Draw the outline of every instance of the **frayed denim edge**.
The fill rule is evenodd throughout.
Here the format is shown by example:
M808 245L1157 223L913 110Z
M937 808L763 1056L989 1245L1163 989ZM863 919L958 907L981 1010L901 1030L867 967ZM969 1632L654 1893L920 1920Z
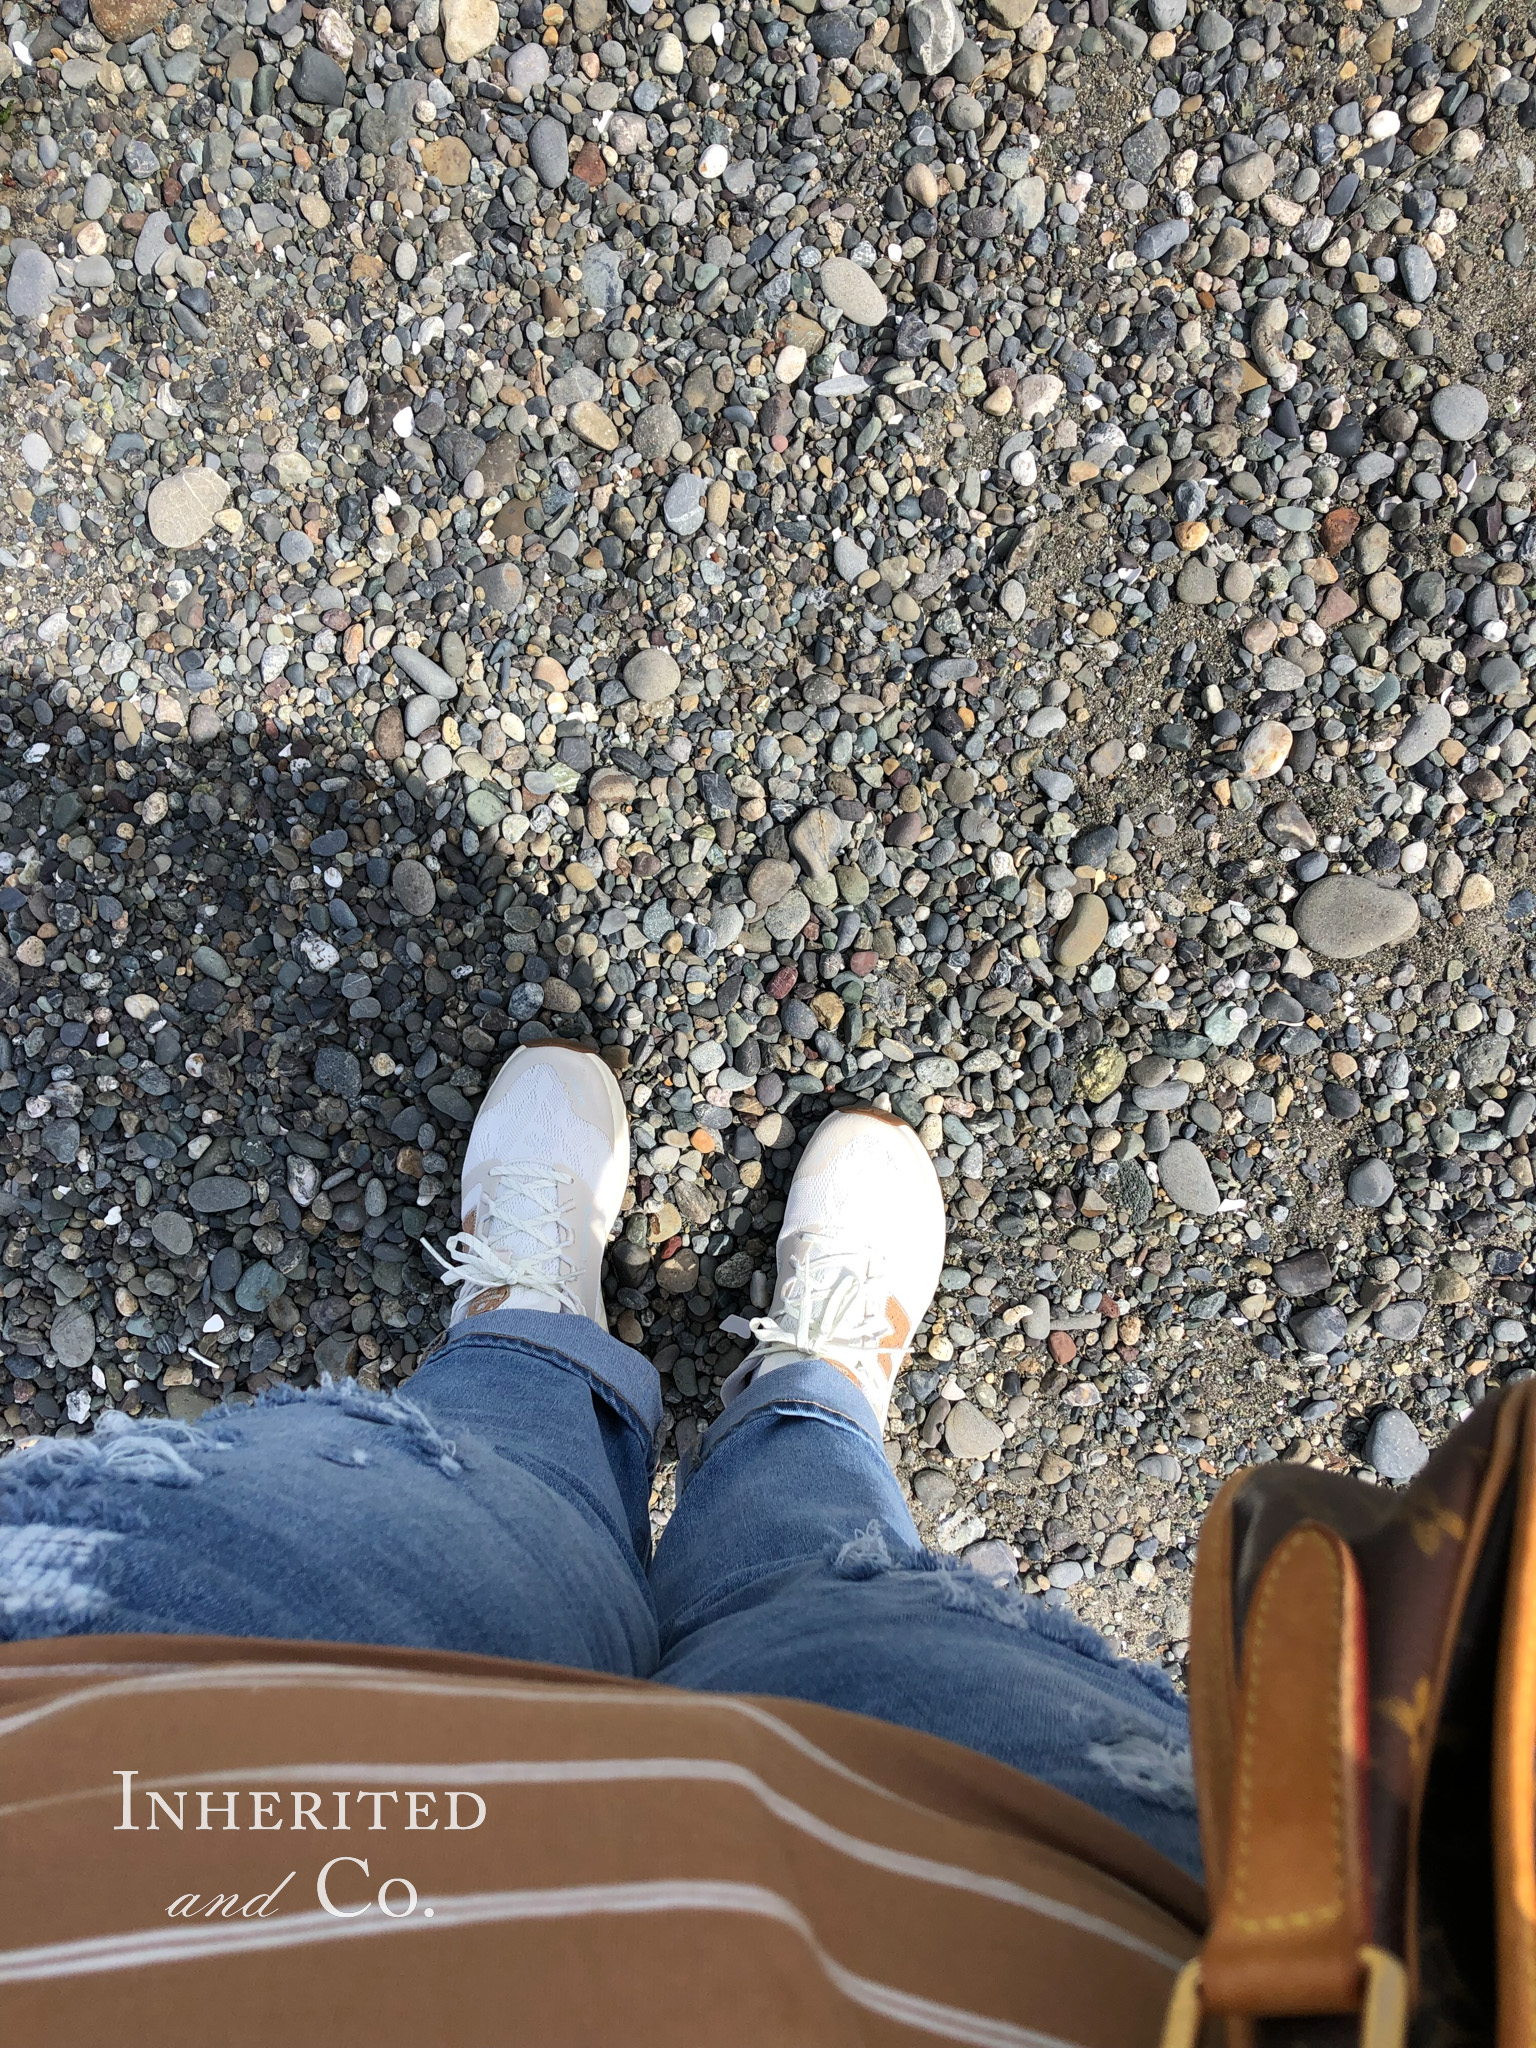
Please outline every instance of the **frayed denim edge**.
M1166 1676L1154 1667L1119 1657L1098 1633L1069 1614L1023 1595L1016 1587L997 1584L960 1560L893 1540L888 1529L876 1519L855 1536L830 1546L825 1558L835 1575L846 1580L870 1580L893 1573L933 1574L941 1581L943 1605L1056 1644L1114 1671L1119 1678L1132 1681L1161 1704L1183 1710L1185 1703ZM1083 1761L1126 1793L1178 1814L1195 1811L1193 1765L1188 1743L1169 1742L1126 1715L1119 1726L1105 1727L1083 1744Z
M109 1410L90 1435L72 1439L47 1438L0 1464L0 1526L45 1520L63 1526L91 1526L128 1531L142 1525L136 1507L101 1490L102 1483L186 1487L202 1485L205 1475L193 1459L243 1449L243 1412L208 1417L194 1424L157 1417L131 1418ZM420 1407L403 1395L376 1393L327 1375L312 1389L277 1384L262 1392L249 1408L276 1407L308 1402L337 1408L349 1418L394 1429L421 1459L452 1478L463 1472L454 1441L444 1439Z
M195 1429L193 1425L157 1417L137 1421L113 1411L102 1416L91 1435L67 1440L49 1438L6 1459L0 1470L0 1525L16 1526L41 1519L63 1526L103 1526L125 1532L140 1525L138 1510L102 1489L102 1482L135 1485L149 1484L181 1488L201 1485L204 1475L191 1461L189 1454L236 1447L228 1439Z
M1163 1704L1181 1708L1186 1704L1167 1676L1155 1667L1118 1656L1096 1631L1063 1611L986 1578L958 1558L940 1555L893 1539L884 1524L874 1520L856 1536L832 1547L827 1559L837 1576L858 1581L897 1571L938 1574L943 1578L945 1605L1012 1627L1024 1629L1132 1677Z
M347 1417L403 1431L409 1446L427 1463L449 1476L459 1476L464 1468L457 1456L457 1443L443 1437L418 1404L401 1393L387 1394L362 1388L349 1378L336 1379L326 1374L315 1388L301 1389L277 1382L259 1395L255 1407L288 1405L306 1402L338 1407Z
M0 1466L0 1640L76 1632L99 1620L110 1604L96 1576L109 1545L149 1526L141 1487L200 1487L208 1475L199 1465L206 1456L245 1449L244 1410L209 1416L196 1424L158 1417L130 1418L111 1410L88 1437L44 1440ZM308 1402L339 1410L350 1419L390 1428L401 1446L452 1479L463 1472L454 1443L443 1438L417 1404L326 1376L315 1389L272 1386L250 1406L272 1408ZM349 1458L337 1450L320 1450L334 1462L367 1465L368 1454L355 1446Z

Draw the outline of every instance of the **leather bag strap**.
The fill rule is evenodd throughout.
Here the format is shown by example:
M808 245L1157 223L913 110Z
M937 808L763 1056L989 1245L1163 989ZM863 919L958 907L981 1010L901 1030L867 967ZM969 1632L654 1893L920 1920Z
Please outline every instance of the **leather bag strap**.
M1255 2016L1342 2013L1357 2010L1363 1994L1360 1951L1372 1938L1368 1825L1368 1696L1363 1603L1354 1556L1344 1539L1318 1523L1306 1523L1282 1540L1263 1570L1245 1631L1228 1849L1222 1888L1201 1962L1204 1999L1208 2011Z
M1497 1927L1497 2033L1499 2048L1528 2048L1536 2038L1536 1434L1527 1420L1520 1447L1494 1709L1492 1790L1493 1812L1494 1895Z

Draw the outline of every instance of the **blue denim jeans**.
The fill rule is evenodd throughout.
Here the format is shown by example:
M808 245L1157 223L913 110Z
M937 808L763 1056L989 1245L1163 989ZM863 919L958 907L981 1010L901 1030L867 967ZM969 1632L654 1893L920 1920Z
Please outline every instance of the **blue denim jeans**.
M1160 1673L1117 1660L1100 1638L1061 1612L923 1550L863 1395L826 1362L808 1358L763 1376L706 1431L653 1557L647 1507L662 1406L655 1369L596 1325L570 1315L501 1311L466 1320L395 1399L334 1382L216 1411L194 1425L106 1417L92 1437L41 1443L0 1463L0 1638L123 1632L188 1633L418 1646L564 1665L707 1691L794 1696L926 1731L992 1756L1085 1801L1197 1873L1199 1858L1184 1707Z

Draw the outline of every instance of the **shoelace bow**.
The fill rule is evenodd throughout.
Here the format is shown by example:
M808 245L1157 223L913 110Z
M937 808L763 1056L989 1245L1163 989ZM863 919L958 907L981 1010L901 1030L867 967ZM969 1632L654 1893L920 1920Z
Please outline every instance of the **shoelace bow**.
M473 1293L489 1287L504 1286L545 1298L555 1311L586 1313L567 1276L574 1272L573 1262L566 1256L575 1240L568 1218L572 1175L563 1169L529 1164L516 1167L516 1176L502 1179L480 1216L478 1232L459 1231L447 1240L445 1255L428 1246L443 1268L441 1283ZM501 1240L520 1237L531 1249L515 1257Z
M765 1315L748 1320L732 1316L722 1326L729 1334L750 1334L761 1357L786 1350L797 1356L826 1357L834 1352L855 1357L860 1370L879 1370L879 1352L889 1344L892 1334L883 1310L871 1311L867 1305L873 1262L861 1273L841 1254L805 1249L794 1253L783 1291L785 1316L792 1314L792 1322Z

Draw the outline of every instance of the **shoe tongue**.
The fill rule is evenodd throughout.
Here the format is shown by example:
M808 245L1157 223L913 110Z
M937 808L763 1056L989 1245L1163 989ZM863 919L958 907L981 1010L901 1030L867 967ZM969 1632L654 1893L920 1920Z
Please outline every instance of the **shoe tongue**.
M509 1258L545 1270L557 1278L561 1247L549 1241L557 1234L548 1219L553 1211L571 1232L572 1222L564 1190L550 1189L547 1184L535 1188L520 1184L515 1167L502 1174L486 1172L472 1191L472 1202L464 1217L464 1229L493 1250Z

